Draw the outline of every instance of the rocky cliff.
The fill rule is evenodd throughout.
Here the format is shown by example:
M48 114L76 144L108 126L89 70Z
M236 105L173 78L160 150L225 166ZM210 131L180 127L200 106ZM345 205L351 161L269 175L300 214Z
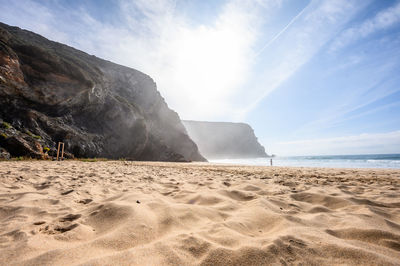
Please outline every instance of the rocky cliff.
M129 158L137 160L182 161L200 161L205 160L200 154L196 145L187 134L177 113L169 109L166 103L157 90L155 82L148 76L136 70L109 62L62 44L54 42L34 33L0 23L0 154L6 157L8 153L12 156L26 156L42 158L49 154L54 154L57 142L61 141L65 143L65 149L67 157L88 157Z
M264 147L259 143L252 128L248 124L242 123L216 122L211 122L189 121L184 120L183 123L189 135L197 144L202 155L203 155L208 159L243 158L248 158L267 157Z

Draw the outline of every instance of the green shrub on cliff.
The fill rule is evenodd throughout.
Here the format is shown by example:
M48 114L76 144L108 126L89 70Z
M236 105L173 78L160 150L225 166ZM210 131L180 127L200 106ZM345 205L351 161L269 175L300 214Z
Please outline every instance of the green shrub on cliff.
M8 129L12 127L10 124L6 122L2 122L2 127Z
M47 153L50 151L50 148L45 146L43 149L44 152Z
M33 134L33 133L28 130L25 130L25 133L29 135L31 137L37 139L41 139L41 136Z

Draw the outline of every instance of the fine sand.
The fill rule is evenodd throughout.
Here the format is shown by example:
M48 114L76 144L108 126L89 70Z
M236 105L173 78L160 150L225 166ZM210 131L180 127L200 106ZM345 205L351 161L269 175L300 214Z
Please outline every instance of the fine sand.
M400 170L263 167L226 166L209 164L148 163L114 161L94 162L66 161L62 162L40 161L9 161L0 163L0 265L282 265L400 265Z

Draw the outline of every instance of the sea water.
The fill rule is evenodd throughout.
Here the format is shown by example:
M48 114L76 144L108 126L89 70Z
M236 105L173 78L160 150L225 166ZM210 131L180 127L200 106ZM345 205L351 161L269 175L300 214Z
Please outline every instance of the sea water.
M335 155L313 156L291 156L283 157L279 156L271 158L261 158L239 159L212 159L208 161L215 163L232 164L246 165L269 166L270 164L270 159L272 159L274 166L283 166L306 167L322 167L345 168L400 168L400 154L370 154L368 155Z

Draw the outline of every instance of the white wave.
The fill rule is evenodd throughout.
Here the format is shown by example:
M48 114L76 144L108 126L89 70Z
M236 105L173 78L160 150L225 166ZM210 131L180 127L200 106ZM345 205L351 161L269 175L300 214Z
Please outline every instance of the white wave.
M387 160L365 159L309 159L301 157L288 157L284 158L276 157L277 158L272 158L273 166L282 166L305 167L321 167L344 168L400 168L400 160ZM228 164L242 165L259 166L270 166L270 158L253 158L249 159L228 159L208 160L213 163Z

